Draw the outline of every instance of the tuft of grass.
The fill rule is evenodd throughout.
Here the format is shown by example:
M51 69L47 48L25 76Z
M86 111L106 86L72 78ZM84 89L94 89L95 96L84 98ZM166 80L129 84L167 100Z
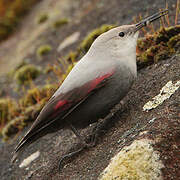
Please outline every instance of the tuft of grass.
M61 27L65 25L66 24L68 24L69 20L67 18L63 18L63 19L56 20L53 24L53 27L56 29Z
M38 68L33 65L29 64L25 65L18 69L15 73L15 79L19 85L28 84L31 80L35 79L39 76L41 71L40 70L39 68Z
M48 54L52 49L52 47L50 45L46 44L45 45L41 45L37 50L37 56L41 57Z
M37 22L39 24L41 24L47 21L49 17L48 18L48 14L42 14L38 17Z
M103 24L105 25L103 25L100 27L96 29L95 29L86 36L80 45L80 47L79 47L82 51L87 52L94 41L98 36L105 32L106 32L111 29L115 27L115 25Z

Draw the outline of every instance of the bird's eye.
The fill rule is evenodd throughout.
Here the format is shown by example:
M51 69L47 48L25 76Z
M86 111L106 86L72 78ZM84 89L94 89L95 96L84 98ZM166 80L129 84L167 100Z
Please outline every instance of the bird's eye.
M120 32L119 35L120 37L124 37L125 33L124 32Z

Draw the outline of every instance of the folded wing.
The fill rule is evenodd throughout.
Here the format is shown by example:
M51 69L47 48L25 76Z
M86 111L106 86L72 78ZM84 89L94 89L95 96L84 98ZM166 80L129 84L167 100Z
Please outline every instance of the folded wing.
M18 152L22 150L25 146L30 144L32 143L40 137L43 136L43 130L47 129L51 124L58 120L58 121L63 123L63 119L68 115L79 105L84 101L97 90L102 87L105 86L108 81L113 74L112 72L104 75L100 76L93 80L85 84L80 87L76 88L65 93L64 94L60 92L55 94L48 102L42 110L30 129L22 139L19 143L15 149L14 155L12 159L13 162L16 159Z

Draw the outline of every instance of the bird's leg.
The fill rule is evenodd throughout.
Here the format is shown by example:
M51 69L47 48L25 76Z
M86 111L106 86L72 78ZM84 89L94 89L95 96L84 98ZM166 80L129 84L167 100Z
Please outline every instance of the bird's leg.
M84 146L82 147L81 148L77 150L67 154L61 157L61 159L59 161L59 173L60 173L62 168L63 168L62 162L67 158L70 158L75 155L79 153L83 150L84 150L85 147Z
M66 158L70 158L84 150L86 148L93 147L95 144L95 142L91 143L93 144L89 143L89 145L79 133L75 127L70 123L68 121L68 124L70 128L78 138L83 146L79 149L70 153L67 154L62 157L59 162L59 173L63 167L62 164L62 163Z
M105 131L106 128L108 124L111 124L112 119L111 119L114 115L114 113L110 113L107 117L103 119L99 119L99 120L94 128L93 127L92 134L90 136L89 141L90 139L90 143L87 143L85 139L81 136L77 130L71 123L67 122L69 127L70 127L70 128L78 138L83 146L79 149L70 153L67 154L62 157L59 162L59 173L63 167L62 164L62 163L66 158L70 158L75 155L82 151L86 148L94 147L96 145L97 139L102 132Z

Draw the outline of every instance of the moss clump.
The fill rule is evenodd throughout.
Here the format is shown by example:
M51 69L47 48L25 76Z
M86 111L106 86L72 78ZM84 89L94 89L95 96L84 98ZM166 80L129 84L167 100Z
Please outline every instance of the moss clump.
M50 45L46 44L45 45L41 45L37 50L37 55L40 57L48 54L52 49L52 47Z
M145 51L150 47L151 47L154 39L153 40L153 35L149 35L143 38L138 39L137 41L137 45L138 51L142 52Z
M15 134L17 133L25 126L24 121L25 117L24 116L20 116L10 121L3 129L1 133L2 133L3 139L5 141L7 141L9 138L10 137Z
M53 25L54 28L59 28L65 25L66 24L68 24L69 20L67 18L63 18L63 19L56 20Z
M105 32L115 27L115 25L111 25L105 24L101 26L101 27L94 30L87 35L80 45L80 49L84 51L85 52L87 52L89 49L94 40L100 35Z
M48 18L48 14L42 14L38 17L37 22L39 24L41 24L47 21L49 17Z
M49 99L55 91L57 88L57 86L56 85L52 85L48 84L40 88L34 87L36 88L30 89L28 90L24 97L20 100L20 104L24 107L28 107L36 104L41 102L44 99Z
M140 56L144 57L142 58L144 62L150 62L148 63L158 62L159 60L168 58L168 57L174 52L170 50L172 49L169 49L166 45L158 44L159 45L155 45L149 48Z
M176 26L170 27L161 29L154 34L152 35L148 35L147 37L139 39L137 43L137 58L138 68L140 68L158 61L161 60L165 59L171 56L179 46L180 34L180 25L178 25Z
M180 49L180 34L177 35L173 37L171 37L171 39L167 42L169 43L167 43L169 48L174 48L176 51L179 47Z
M31 122L33 122L37 117L43 107L47 101L49 99L45 98L38 103L40 104L34 104L36 105L30 106L25 108L24 112L22 112L20 116L16 117L15 117L10 121L8 122L4 128L3 128L1 133L4 141L8 141L7 140L12 137L16 134Z
M15 80L16 80L19 85L20 83L20 85L29 83L31 80L35 79L39 76L40 72L39 68L37 68L33 65L29 64L27 65L25 65L18 69L15 73Z
M33 105L37 103L38 103L38 102L40 99L40 92L38 88L32 88L34 89L29 89L26 93L24 97L20 100L21 105L24 107L32 106Z
M0 128L2 127L10 121L12 117L18 115L19 113L19 109L16 107L18 107L15 101L11 99L7 98L2 98L4 99L0 99Z
M154 39L156 43L157 44L161 42L167 42L171 39L170 38L179 34L180 34L180 25L175 25L177 26L173 26L166 28L161 28L158 33L156 37Z

